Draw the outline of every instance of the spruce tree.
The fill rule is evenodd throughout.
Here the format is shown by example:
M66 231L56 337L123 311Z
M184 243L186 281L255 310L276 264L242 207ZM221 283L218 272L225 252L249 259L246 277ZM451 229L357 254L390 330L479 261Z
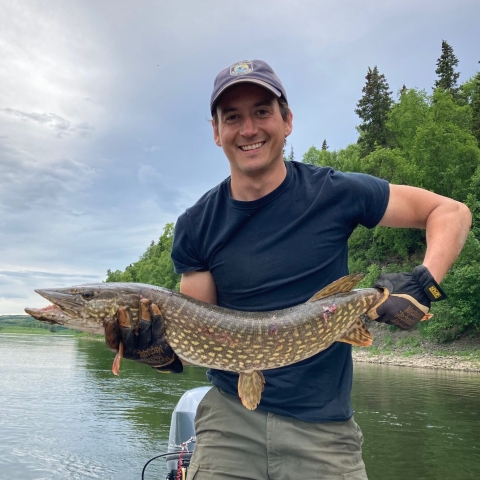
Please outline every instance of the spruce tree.
M295 159L294 151L293 149L293 145L291 145L291 149L290 153L287 158L288 161L294 161Z
M328 150L329 147L328 147L326 139L323 140L325 141L323 141L321 149L325 151Z
M388 147L388 132L386 128L387 116L391 108L393 101L391 97L392 93L389 89L389 85L384 75L379 73L377 66L373 67L373 71L369 66L366 78L366 83L362 90L363 94L362 98L358 102L355 112L364 122L357 127L360 134L358 141L362 158L374 151L376 144L382 147Z
M453 51L453 48L444 40L442 40L442 53L437 62L436 74L438 75L439 79L435 81L435 88L440 88L451 93L455 97L457 97L459 89L457 85L457 81L461 73L455 71L455 67L457 67L459 62Z
M472 104L471 102L472 110L472 131L478 143L480 148L480 70L475 77L475 88L472 97Z

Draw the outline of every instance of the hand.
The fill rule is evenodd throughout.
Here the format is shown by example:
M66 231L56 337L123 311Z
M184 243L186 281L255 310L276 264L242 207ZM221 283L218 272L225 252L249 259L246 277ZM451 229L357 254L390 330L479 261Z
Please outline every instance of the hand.
M141 299L139 307L139 313L140 319L137 327L132 327L131 314L130 310L125 308L119 308L116 319L108 319L105 324L105 338L107 346L111 349L118 352L118 365L113 367L113 371L118 373L121 356L149 365L155 369L164 373L181 373L183 369L182 362L165 340L165 327L162 313L156 304L152 304L148 299Z
M380 275L373 287L384 289L385 294L382 298L371 310L367 312L368 317L374 320L397 326L401 329L406 330L411 328L422 320L426 320L432 316L428 314L432 301L439 301L446 298L446 294L438 284L425 266L421 265L415 268L411 274L404 273L394 274L386 274Z

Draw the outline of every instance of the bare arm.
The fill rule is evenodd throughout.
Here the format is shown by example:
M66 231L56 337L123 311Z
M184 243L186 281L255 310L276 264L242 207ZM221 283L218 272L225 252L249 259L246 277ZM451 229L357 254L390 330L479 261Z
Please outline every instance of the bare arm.
M212 276L209 271L201 272L194 271L182 274L180 289L181 293L188 295L196 299L207 303L216 304L217 302L216 287Z
M212 276L209 271L201 272L194 271L182 274L180 286L180 292L196 299L207 303L216 304L217 302L216 287ZM183 365L192 365L190 364L182 360Z
M439 284L459 254L465 242L471 226L471 214L468 208L463 204L454 200L419 188L399 185L390 185L390 199L385 213L379 225L390 227L426 229L427 249L423 263L429 270Z

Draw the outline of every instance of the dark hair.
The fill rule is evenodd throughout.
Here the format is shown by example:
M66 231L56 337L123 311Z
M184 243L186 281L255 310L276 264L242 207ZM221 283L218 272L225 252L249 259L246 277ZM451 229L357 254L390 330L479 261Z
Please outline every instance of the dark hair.
M279 97L276 97L278 102L281 115L283 120L287 122L289 111L290 113L290 109L286 100L282 97L278 98ZM211 121L213 121L217 126L218 122L218 119L216 107L216 104L214 104L212 110L212 117Z

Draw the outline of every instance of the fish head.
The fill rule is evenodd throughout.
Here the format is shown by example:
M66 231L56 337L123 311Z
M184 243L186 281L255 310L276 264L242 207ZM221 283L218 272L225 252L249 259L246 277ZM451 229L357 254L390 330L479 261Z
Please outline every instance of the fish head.
M75 320L81 319L86 324L102 323L107 318L113 318L116 314L119 307L129 308L134 313L134 317L138 316L138 312L140 297L138 290L126 287L121 288L118 284L110 283L83 285L64 288L40 289L34 291L54 304L42 309L26 309L27 313L41 320L68 325Z

